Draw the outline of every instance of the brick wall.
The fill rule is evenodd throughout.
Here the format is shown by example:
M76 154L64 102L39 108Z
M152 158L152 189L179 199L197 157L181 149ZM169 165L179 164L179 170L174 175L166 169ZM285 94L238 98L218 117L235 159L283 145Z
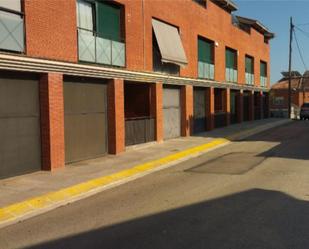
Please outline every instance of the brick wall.
M64 116L63 93L63 77L61 74L51 73L41 75L40 82L39 81L40 97L41 121L41 129L42 151L42 169L47 170L51 170L64 167L65 163L64 136Z
M207 1L206 9L191 0L172 1L160 0L116 0L125 7L126 64L128 69L142 71L152 71L152 26L151 21L152 17L162 20L179 28L189 65L181 70L180 75L184 77L197 77L197 39L199 35L219 43L215 50L215 79L219 81L225 81L225 46L230 47L239 51L238 61L239 83L245 83L245 55L247 54L254 57L255 84L259 86L260 78L260 59L268 63L268 72L270 71L269 58L269 45L264 43L264 36L252 28L250 35L231 24L231 14L219 7L211 1ZM76 0L25 0L26 40L27 55L64 61L77 62L76 4Z
M26 52L27 56L49 59L71 62L77 62L77 46L76 1L74 0L25 0L24 3L26 36Z
M125 129L124 106L124 81L121 79L113 79L108 81L108 141L109 154L119 154L125 150Z

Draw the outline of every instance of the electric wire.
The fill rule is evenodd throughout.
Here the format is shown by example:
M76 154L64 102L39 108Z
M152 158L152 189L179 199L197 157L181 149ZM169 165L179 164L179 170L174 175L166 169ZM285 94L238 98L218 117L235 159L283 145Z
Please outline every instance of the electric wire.
M307 71L307 67L304 59L303 56L298 40L296 34L295 29L293 29L293 31L297 47L300 58L304 67L305 71Z

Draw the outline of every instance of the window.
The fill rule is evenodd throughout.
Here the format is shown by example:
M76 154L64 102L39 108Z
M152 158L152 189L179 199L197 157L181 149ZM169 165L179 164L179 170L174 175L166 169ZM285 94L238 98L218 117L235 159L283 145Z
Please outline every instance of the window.
M267 63L262 61L260 63L260 84L262 87L266 87L267 85Z
M152 23L153 31L152 35L153 55L153 71L157 72L169 74L179 75L180 71L180 67L186 67L188 63L186 55L179 32L178 27L172 25L156 19L152 19Z
M24 16L21 10L21 0L10 0L8 1L0 1L0 49L2 50L16 52L24 52Z
M201 78L210 79L214 79L214 42L199 37L198 40L198 77Z
M180 66L176 64L164 62L162 62L162 58L161 54L156 37L154 33L154 31L152 35L153 51L153 71L156 72L174 75L179 75L180 73Z
M237 51L229 48L226 48L226 81L231 82L237 82L238 77L237 64Z
M77 13L79 52L79 60L81 61L97 63L116 66L125 66L125 47L123 33L123 10L121 6L99 1L89 1L77 0Z
M245 60L245 72L246 84L250 85L254 85L254 61L253 57L246 55Z

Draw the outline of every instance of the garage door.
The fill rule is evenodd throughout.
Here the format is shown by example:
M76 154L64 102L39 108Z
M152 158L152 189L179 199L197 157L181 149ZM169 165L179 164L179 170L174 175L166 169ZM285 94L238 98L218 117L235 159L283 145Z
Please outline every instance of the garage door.
M236 124L238 121L238 115L237 117L238 109L237 111L238 105L238 99L237 92L235 91L231 91L230 94L230 120L231 124Z
M203 89L194 89L194 95L193 93L194 103L194 133L200 133L205 131L206 129L206 91Z
M181 116L180 95L180 89L174 88L164 88L163 91L163 117L164 135L164 139L168 139L180 137L181 133Z
M41 169L41 154L40 131L39 98L38 80L32 79L8 79L0 78L0 178L18 175L39 170Z
M106 94L107 88L105 84L99 84L88 80L84 82L71 80L69 81L65 81L64 86L64 100L65 122L65 161L68 163L98 157L107 153L107 132L106 101Z

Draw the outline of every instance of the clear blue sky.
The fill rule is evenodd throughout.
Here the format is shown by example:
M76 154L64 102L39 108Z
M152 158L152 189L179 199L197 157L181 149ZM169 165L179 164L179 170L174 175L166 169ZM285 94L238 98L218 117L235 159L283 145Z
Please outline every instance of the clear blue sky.
M276 34L276 38L271 41L271 83L277 82L281 77L281 71L287 71L288 67L289 28L289 19L292 15L295 25L309 23L309 0L276 0L278 1L270 0L233 0L238 5L239 9L235 14L259 20L263 24ZM308 37L299 31L296 30L296 34L303 56L306 66L309 67L309 25L301 25L300 28L308 33ZM294 38L293 49L293 57L292 68L303 73L305 69L298 52L296 43Z

